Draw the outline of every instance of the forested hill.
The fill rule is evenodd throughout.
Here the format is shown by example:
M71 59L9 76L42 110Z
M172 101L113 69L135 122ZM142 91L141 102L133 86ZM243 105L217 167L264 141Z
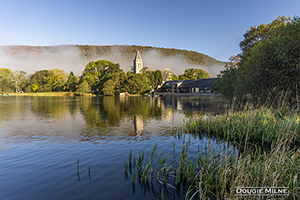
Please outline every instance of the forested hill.
M139 50L142 56L151 50L155 50L164 58L171 57L175 57L179 56L185 59L188 63L198 65L203 65L210 66L216 64L221 64L223 63L213 58L198 52L184 50L164 48L160 48L148 46L122 45L104 46L82 45L62 45L58 46L4 46L0 47L0 51L1 50L13 57L19 57L23 55L36 54L47 51L45 52L53 53L60 52L61 49L68 48L72 48L74 47L80 50L84 59L88 61L101 56L117 52L123 56L123 58L127 59L131 62L135 55L137 50Z

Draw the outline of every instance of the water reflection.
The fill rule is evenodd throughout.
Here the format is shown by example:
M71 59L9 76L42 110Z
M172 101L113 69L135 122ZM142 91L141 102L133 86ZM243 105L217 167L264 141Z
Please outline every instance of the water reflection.
M147 194L149 199L160 198L162 194L171 198L178 196L174 191L158 188L151 184L141 185L136 181L132 188L124 178L124 170L123 159L128 157L128 153L132 148L137 156L138 150L144 150L149 156L155 142L159 143L159 151L172 149L172 142L182 143L185 137L174 130L183 123L183 119L197 115L202 115L208 112L215 114L222 111L221 106L200 102L181 102L179 98L173 97L163 98L141 97L98 97L94 98L86 97L0 97L0 160L1 166L0 177L0 186L3 190L0 194L0 199L21 199L25 196L31 199L110 199L114 198L141 199ZM192 143L191 154L195 155L199 145L201 150L206 139L204 135L202 139L196 136ZM183 147L178 144L178 148Z
M4 134L0 135L18 136L23 135L20 139L37 140L64 141L74 140L95 142L99 140L122 139L126 139L129 137L145 137L142 139L147 139L147 137L173 135L173 129L181 125L184 118L210 113L217 114L222 111L222 105L200 102L181 102L178 97L157 98L149 97L55 97L44 97L36 96L34 97L0 97L0 127Z

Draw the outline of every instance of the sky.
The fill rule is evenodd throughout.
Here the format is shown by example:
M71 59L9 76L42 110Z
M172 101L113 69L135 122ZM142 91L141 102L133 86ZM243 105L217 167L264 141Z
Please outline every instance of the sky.
M200 52L221 61L227 61L230 56L240 53L239 43L243 38L243 34L252 26L264 23L270 23L279 16L300 16L300 0L294 0L194 0L147 0L73 0L0 0L0 45L16 45L47 46L68 44L91 45L135 45L182 49Z

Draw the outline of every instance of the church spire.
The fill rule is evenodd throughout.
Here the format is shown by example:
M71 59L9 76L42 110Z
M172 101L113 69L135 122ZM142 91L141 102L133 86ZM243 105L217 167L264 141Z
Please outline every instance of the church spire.
M142 61L142 58L138 50L137 51L137 52L134 60L141 59Z
M136 55L133 61L133 72L134 74L141 73L141 71L143 68L143 60L138 50L136 54Z

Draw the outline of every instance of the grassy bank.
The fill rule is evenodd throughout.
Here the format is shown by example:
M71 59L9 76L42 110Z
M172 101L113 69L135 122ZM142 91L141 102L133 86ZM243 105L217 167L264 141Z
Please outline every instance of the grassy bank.
M236 144L239 150L238 154L230 153L223 150L213 150L209 146L207 152L203 152L198 151L197 159L192 159L189 153L189 145L184 146L180 154L175 156L171 163L167 155L162 156L160 152L157 156L158 163L156 167L153 163L153 159L156 147L154 147L149 159L145 158L144 153L139 153L137 158L131 155L129 157L129 161L125 163L125 173L130 174L132 183L137 181L143 185L159 186L156 191L160 191L160 196L166 195L166 191L171 190L178 191L183 188L187 199L195 197L202 199L223 199L228 198L232 199L241 198L240 196L236 196L236 187L288 187L289 196L282 196L283 199L300 199L299 181L300 171L300 150L298 146L300 139L299 120L299 116L296 111L282 107L277 109L262 107L258 109L254 109L250 106L241 111L230 110L225 114L217 116L208 116L191 120L186 122L180 133L188 133L196 135L206 134L215 136ZM251 195L243 197L243 199L256 199L260 197ZM270 199L270 196L265 196L260 199ZM268 150L264 150L263 146L269 146ZM279 198L279 195L273 198Z
M75 92L41 92L39 93L10 93L7 95L16 96L95 96L91 94L86 94L80 95L79 93Z
M240 153L239 155L231 154L227 154L223 155L221 150L215 151L208 147L208 152L201 153L199 150L196 161L190 158L188 145L184 146L177 161L170 162L167 156L160 153L156 155L158 162L157 166L153 164L156 146L153 149L149 158L145 157L144 152L139 152L136 158L130 151L129 161L125 163L125 176L130 177L131 182L138 182L143 187L155 188L152 192L157 190L156 196L165 196L167 193L172 194L171 190L180 190L180 188L184 188L186 199L191 199L194 197L201 199L226 199L224 198L236 199L236 188L241 187L288 187L289 196L284 196L283 199L300 199L300 194L299 187L300 183L299 179L300 171L300 150L289 149L288 144L282 141L275 146L270 152L261 154L256 152ZM248 196L243 199L257 199L257 196Z
M271 143L284 138L289 139L293 143L300 143L300 119L297 113L287 109L282 109L260 108L261 109L246 110L235 112L230 111L222 115L216 116L206 116L188 121L185 125L184 130L190 133L208 133L231 142L235 142L241 145L245 145L249 144L258 146L271 145Z

